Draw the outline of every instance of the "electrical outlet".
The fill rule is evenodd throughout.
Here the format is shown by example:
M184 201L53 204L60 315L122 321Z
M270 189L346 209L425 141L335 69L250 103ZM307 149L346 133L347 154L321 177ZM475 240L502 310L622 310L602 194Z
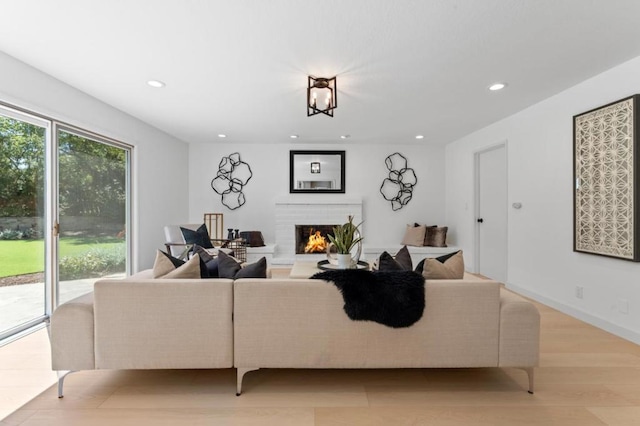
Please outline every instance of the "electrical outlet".
M628 314L629 310L629 304L628 300L624 299L618 299L618 311L623 314Z
M575 290L575 294L576 298L581 299L583 299L584 294L583 293L583 287L581 286L576 286Z

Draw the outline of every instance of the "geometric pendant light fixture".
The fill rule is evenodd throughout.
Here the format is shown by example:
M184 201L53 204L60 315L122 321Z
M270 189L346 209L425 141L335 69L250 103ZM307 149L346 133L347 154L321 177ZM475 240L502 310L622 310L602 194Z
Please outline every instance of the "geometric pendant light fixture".
M337 102L336 77L330 78L325 78L308 76L307 99L307 115L310 116L316 115L321 113L331 117L333 117L333 111L337 106Z

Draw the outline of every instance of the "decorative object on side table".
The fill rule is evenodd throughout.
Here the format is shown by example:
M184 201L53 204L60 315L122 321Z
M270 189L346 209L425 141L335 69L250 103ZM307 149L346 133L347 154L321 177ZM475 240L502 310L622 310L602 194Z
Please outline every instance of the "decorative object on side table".
M413 188L417 183L417 177L413 169L408 167L407 159L401 154L396 152L385 159L386 166L389 171L388 178L384 179L380 188L380 192L386 200L391 202L392 208L395 211L401 209L404 205L408 204L412 197Z
M219 169L216 176L211 182L211 186L214 191L222 196L222 204L233 211L245 204L246 200L242 191L244 187L252 177L252 172L250 167L247 163L240 160L240 154L236 152L227 157L223 157L219 164Z
M587 112L574 116L574 251L619 258L636 262L640 261L640 248L638 244L640 237L640 210L636 205L638 199L634 166L638 161L637 153L640 116L637 110L640 95L634 95L629 97Z
M335 260L339 269L348 269L352 268L358 263L362 249L362 238L359 231L360 224L356 225L353 224L353 216L349 215L347 223L337 226L333 228L333 235L329 234L327 235L331 243L327 246L327 256L330 264ZM334 255L331 251L331 247L335 247L338 253ZM353 248L357 248L355 254L351 253Z

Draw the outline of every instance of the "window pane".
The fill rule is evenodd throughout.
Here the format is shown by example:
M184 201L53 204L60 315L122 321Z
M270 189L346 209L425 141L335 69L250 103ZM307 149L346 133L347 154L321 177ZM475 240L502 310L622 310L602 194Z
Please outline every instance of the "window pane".
M9 330L13 330L45 315L44 254L44 243L43 236L45 205L44 201L46 128L0 114L0 337L9 334Z
M98 278L109 277L124 277L126 270L127 175L128 151L71 133L59 130L58 135L59 188L59 218L60 226L59 249L59 304L93 290L93 284Z

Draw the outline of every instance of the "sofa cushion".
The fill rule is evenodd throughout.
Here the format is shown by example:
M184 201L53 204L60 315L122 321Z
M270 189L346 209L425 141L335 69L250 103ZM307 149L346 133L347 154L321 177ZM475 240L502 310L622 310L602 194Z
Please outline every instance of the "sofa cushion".
M199 254L201 259L206 263L210 261L214 258L206 249L201 246L197 244L194 244L192 248L192 252L195 253Z
M178 279L187 278L196 279L201 278L201 267L200 265L201 261L198 254L196 254L182 265L176 268L165 275L158 277L164 279Z
M157 250L156 257L152 271L152 278L190 278L192 277L180 276L175 276L167 277L166 275L173 271L182 267L188 262L174 257L160 250ZM197 259L194 263L198 264L199 272L198 276L192 278L213 278L218 277L209 275L207 266L199 255L194 255L191 259ZM177 274L185 273L186 270L191 270L191 267L180 270L182 271ZM188 275L192 275L189 271Z
M448 259L458 253L458 251L457 251L442 255L433 259L435 259L442 263L443 263ZM420 261L416 266L417 267L413 270L416 272L422 274L424 267L424 265L425 261L429 258L425 258Z
M448 255L447 255L432 259L428 258L424 260L424 265L422 270L422 274L427 280L440 279L463 279L464 275L464 263L462 250Z
M217 257L218 261L218 274L220 278L229 278L233 279L246 278L267 278L267 269L266 258L264 257L252 264L245 265L244 267L234 258L221 251L220 251Z
M401 244L411 246L423 246L425 237L426 227L421 225L417 226L407 225L403 239Z
M245 278L267 278L267 265L266 258L262 256L257 262L243 266L235 275L234 279Z
M201 278L201 261L199 255L195 255L186 262L177 259L159 250L158 249L153 269L153 278L161 278L165 279L176 278Z
M377 265L377 270L384 271L403 271L401 270L409 271L413 270L411 256L406 245L399 250L397 254L393 257L386 251L382 253L378 260Z
M202 224L197 230L187 229L189 228L180 227L182 233L186 243L189 244L196 244L202 247L207 248L213 248L207 229L205 224Z
M425 232L424 242L424 246L439 247L447 247L446 242L446 238L448 230L448 227L442 227L433 226L429 227L426 227Z

